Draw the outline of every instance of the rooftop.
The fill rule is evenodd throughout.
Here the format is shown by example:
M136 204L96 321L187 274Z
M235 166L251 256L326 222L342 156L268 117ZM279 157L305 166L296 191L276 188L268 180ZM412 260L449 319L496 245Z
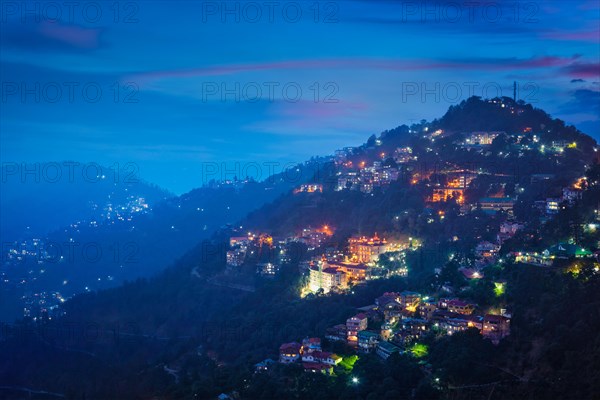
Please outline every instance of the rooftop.
M506 321L510 320L510 319L501 315L490 314L486 314L484 318L484 322L499 322Z
M459 307L465 307L471 305L471 303L466 302L459 300L451 300L447 302L447 304L450 308L450 306Z
M551 247L546 250L550 255L569 256L580 256L578 257L586 256L590 256L593 254L588 250L573 244L567 243L559 243Z
M302 345L296 342L292 342L290 343L285 343L281 345L279 349L281 353L282 352L284 351L299 352L302 347Z
M332 368L330 365L320 363L316 363L305 362L303 365L304 369L311 370L328 370Z
M378 347L379 347L383 350L390 353L401 350L400 347L397 346L389 342L385 341L380 341L378 345Z
M310 352L314 358L323 359L332 358L332 357L334 354L335 353L319 351L315 351L311 353Z
M480 203L510 203L514 202L513 198L507 197L486 197L480 199Z
M374 337L379 337L379 334L375 332L364 330L359 332L358 333L358 337L361 338L366 338L366 339Z

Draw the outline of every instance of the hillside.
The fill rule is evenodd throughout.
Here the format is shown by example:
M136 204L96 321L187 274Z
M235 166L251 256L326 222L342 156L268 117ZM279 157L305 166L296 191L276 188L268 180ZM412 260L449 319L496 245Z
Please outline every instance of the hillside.
M60 182L56 184L46 183L23 182L16 188L9 184L6 197L3 189L3 208L16 220L18 215L29 215L21 211L16 212L16 207L29 207L53 218L61 227L44 234L41 225L33 226L27 234L14 230L12 239L3 238L0 290L0 320L9 321L22 317L24 307L29 310L31 317L41 316L41 309L58 306L63 300L75 294L115 287L129 280L152 276L163 270L184 253L225 225L238 221L250 211L271 201L314 175L322 161L314 160L296 167L293 180L287 178L286 172L279 173L262 182L251 180L213 183L180 196L156 197L145 197L144 188L164 193L141 182L126 184L106 183L106 179L96 182ZM26 201L19 197L37 189L36 196L28 196ZM70 197L71 191L86 193L86 200L80 195ZM48 198L48 205L34 204L41 198ZM87 210L78 213L79 208L70 206L72 202ZM50 206L58 211L48 211Z
M2 192L0 198L0 208L2 215L0 222L0 237L4 242L35 237L42 237L53 231L70 224L85 220L89 221L102 219L108 213L108 207L121 208L141 198L149 207L174 196L167 191L141 180L136 166L132 163L122 166L103 167L95 163L87 164L66 161L61 163L25 163L3 162L1 171L2 181Z
M532 106L507 99L470 99L452 108L439 120L399 127L370 138L363 146L338 152L305 181L317 187L292 191L292 185L285 186L262 208L251 190L236 198L248 213L231 215L231 226L210 226L214 234L191 249L164 272L152 278L138 280L113 289L79 295L60 306L66 315L51 320L27 321L4 329L0 342L0 385L23 386L27 384L71 398L214 398L220 394L237 392L242 398L380 398L455 399L592 398L598 391L600 343L594 327L600 324L600 281L597 258L565 259L550 268L522 264L511 255L529 249L541 252L550 246L570 241L597 253L600 243L596 220L600 190L597 145L593 139ZM277 365L271 372L255 373L252 365L268 357L277 359L279 344L314 336L324 337L329 327L343 322L385 292L415 291L441 298L449 296L476 303L479 310L511 310L510 335L495 344L471 328L448 336L432 330L407 351L382 361L374 354L360 354L355 364L336 370L335 376L305 373L300 365ZM300 264L335 250L344 252L348 238L355 234L382 237L411 243L403 251L407 272L362 282L340 293L301 295L308 279ZM272 253L248 256L241 268L230 266L226 255L230 237L246 236L247 231L270 236L272 244L252 247L259 254L268 247ZM502 241L496 260L480 265L474 252L479 244L496 240L501 226L507 222L521 227L513 236ZM168 237L170 226L190 223L186 236L200 223L186 214L163 213L157 208L155 218L163 224L147 225L163 233L170 247L183 236ZM334 231L312 249L296 239L300 230L326 225ZM271 278L255 274L258 263L280 259L279 253L292 255ZM579 198L548 213L548 203L576 184ZM198 191L178 199L175 207L193 211ZM343 343L326 342L329 350L345 355L344 365L354 352ZM469 279L458 270L475 266L484 278ZM226 191L211 204L228 206L232 194ZM492 209L485 204L502 201L511 202L511 209ZM81 371L94 370L94 379L83 379ZM370 321L369 328L378 329L383 321ZM248 290L230 284L242 281ZM22 396L16 387L10 395Z

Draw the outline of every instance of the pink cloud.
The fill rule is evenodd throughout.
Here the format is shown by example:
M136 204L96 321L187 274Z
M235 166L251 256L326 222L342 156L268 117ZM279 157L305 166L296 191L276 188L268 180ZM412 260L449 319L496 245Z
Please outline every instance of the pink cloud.
M292 70L317 69L367 69L400 71L421 70L469 70L485 68L492 70L502 70L511 71L517 69L541 68L567 66L575 61L580 56L562 57L545 56L526 59L509 58L499 59L470 59L448 60L399 60L395 59L353 58L295 60L210 66L183 70L171 70L142 72L127 78L140 84L168 78L189 78L207 76L217 76L256 71Z
M91 49L99 47L99 41L100 29L90 29L72 25L62 25L58 23L45 22L40 25L40 33L49 38L57 40L82 49Z
M583 31L577 32L551 32L541 35L545 38L554 40L567 41L582 41L587 42L600 43L600 30L596 29L596 30Z
M575 63L565 67L564 70L569 76L577 78L596 78L600 77L600 63Z
M321 135L324 131L331 135L344 135L358 127L353 121L364 120L364 114L369 110L369 106L362 102L350 102L326 103L309 101L289 102L282 101L273 104L269 110L267 119L247 125L246 129L280 135Z

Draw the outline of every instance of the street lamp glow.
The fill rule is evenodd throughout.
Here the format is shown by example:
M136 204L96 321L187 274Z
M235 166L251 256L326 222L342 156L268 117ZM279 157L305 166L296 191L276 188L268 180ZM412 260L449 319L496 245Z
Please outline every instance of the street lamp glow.
M353 377L352 379L352 383L357 384L359 381L357 377Z

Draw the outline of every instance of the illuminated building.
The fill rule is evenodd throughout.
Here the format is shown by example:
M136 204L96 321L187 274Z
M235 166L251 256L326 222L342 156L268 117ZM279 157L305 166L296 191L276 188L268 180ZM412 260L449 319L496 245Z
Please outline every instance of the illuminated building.
M268 245L266 246L272 247L273 245L273 237L267 234L261 234L258 239L258 242L259 246Z
M396 335L402 338L402 340L410 342L420 339L429 329L429 325L427 321L423 319L417 318L408 317L401 320L399 335Z
M494 139L503 132L473 132L470 136L465 139L465 144L467 145L484 146L491 145Z
M431 320L433 316L433 314L438 308L435 302L433 301L426 301L419 305L418 308L419 312L423 318L427 321Z
M567 148L568 147L570 143L568 141L564 140L553 140L551 143L551 149L557 152L563 152L565 148Z
M447 302L447 307L448 311L459 314L469 315L472 314L475 308L474 305L460 300L451 300Z
M510 319L506 317L501 315L496 315L488 314L484 316L482 329L481 332L483 336L492 339L493 342L496 343L501 339L509 335L510 333Z
M444 202L454 198L459 205L464 204L464 189L447 187L445 188L435 188L433 191L432 202Z
M244 262L246 253L245 250L239 249L234 249L236 250L231 250L227 251L226 256L227 265L235 267L241 266Z
M521 263L534 265L541 266L547 266L552 265L553 261L551 258L547 257L542 253L534 252L515 252L511 254L513 255L516 263Z
M248 236L241 236L237 237L231 237L230 240L230 246L233 247L237 245L245 245L249 244L250 240Z
M324 352L319 350L320 351L306 352L302 355L302 362L310 362L326 364L332 366L339 364L343 358L333 353L328 352Z
M366 314L360 313L346 320L346 324L347 332L347 338L348 344L353 345L358 345L358 334L359 332L367 329L368 324L368 320Z
M363 281L367 279L369 267L363 264L345 261L343 262L326 262L331 267L337 268L345 273L349 282L352 281Z
M347 328L345 324L339 324L332 327L328 328L327 328L325 337L329 340L334 341L346 341L347 339Z
M447 201L454 198L459 205L465 204L464 193L467 188L475 178L475 174L462 171L458 172L453 172L449 174L447 182L444 187L434 189L432 197L432 202L440 202Z
M515 262L540 266L549 266L553 265L555 259L585 258L592 257L593 253L586 249L571 243L559 243L554 245L540 253L536 252L518 252L510 253L515 257Z
M296 342L292 342L290 343L286 343L281 345L279 351L280 356L279 361L280 363L287 364L295 362L299 360L303 352L303 348L302 345Z
M332 230L329 226L325 225L322 229L313 229L307 228L303 229L302 233L300 238L296 237L293 240L301 242L307 245L309 250L313 250L319 247L324 244L327 238L333 234Z
M396 163L407 163L417 158L411 154L413 153L413 152L411 147L403 147L401 148L397 148L394 153L393 157Z
M348 280L346 273L337 268L328 266L326 260L322 260L317 263L317 266L312 266L309 271L309 291L316 292L322 289L324 293L328 293L333 289L343 289L347 288Z
M373 183L366 181L368 182L365 182L361 183L360 187L360 191L364 193L371 193L373 190Z
M585 258L593 256L592 252L586 249L571 243L559 243L559 244L552 246L543 252L544 256L554 258L568 259L571 258Z
M381 325L380 333L380 337L384 340L389 340L392 335L392 328L391 324L386 322Z
M488 197L480 199L479 204L482 211L490 212L505 211L512 211L514 204L514 200L509 197Z
M333 373L333 367L330 365L322 363L316 363L304 362L303 365L305 372L320 373L322 373L326 375L332 375Z
M303 339L302 344L305 351L305 353L310 353L316 351L321 351L321 339L317 337L311 338L306 337L308 338Z
M353 237L348 240L349 244L349 250L353 258L362 263L369 263L374 261L382 254L386 252L387 244L386 239L381 239L376 235L372 238L361 237L359 238Z
M302 184L302 185L294 190L294 193L322 193L323 191L323 185L321 184Z
M264 276L275 276L278 272L280 267L276 264L270 263L259 263L261 264L257 264L257 273L258 273Z
M495 258L498 253L500 249L500 246L496 244L487 241L483 241L478 244L475 249L475 253L478 258L491 260Z
M388 184L397 180L399 176L399 172L397 168L388 167L384 167L381 172L380 181L381 184Z
M358 332L357 336L358 340L358 347L361 352L369 353L374 350L377 346L380 340L380 335L375 332L367 331L368 330L363 330Z
M461 189L467 188L474 179L475 175L471 173L458 173L460 174L453 173L450 177L451 178L447 183L447 187L452 188L463 188Z
M355 189L361 184L360 178L358 172L354 171L349 171L341 175L338 179L338 183L335 190L340 191L346 189Z
M560 204L560 199L551 198L547 198L549 199L546 199L546 214L553 215L553 214L557 214L559 212Z
M418 292L404 291L400 293L399 302L404 308L413 312L415 311L421 300L421 296Z

